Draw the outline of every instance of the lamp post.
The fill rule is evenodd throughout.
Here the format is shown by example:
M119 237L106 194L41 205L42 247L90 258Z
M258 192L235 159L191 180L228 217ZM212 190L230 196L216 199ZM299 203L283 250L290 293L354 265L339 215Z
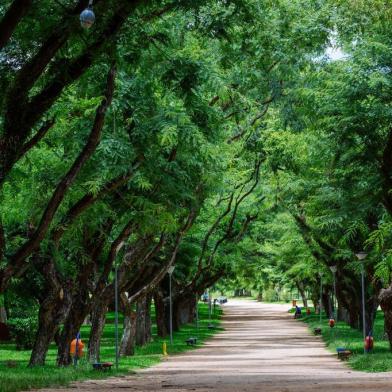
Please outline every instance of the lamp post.
M320 325L321 327L322 317L322 282L323 284L322 279L323 274L320 270L319 274L320 278L320 296L319 313Z
M336 290L336 277L337 267L335 264L334 266L330 266L330 269L333 275L333 279L334 295L334 302L333 300L334 308L334 318L336 323L337 317L337 307Z
M172 346L173 342L173 324L172 320L173 316L172 311L172 275L176 266L172 266L174 265L170 266L168 270L169 278L169 319L170 339L170 343Z
M209 326L211 326L212 312L212 306L210 294L210 290L208 290L208 302L209 318Z
M114 268L115 278L115 362L116 370L118 370L119 364L119 344L118 323L118 267L116 263L115 265L115 270Z
M196 297L196 328L198 332L199 326L199 314L198 303L199 299L199 295L197 292Z
M365 292L364 271L364 261L367 256L366 252L361 251L361 252L356 253L356 257L357 257L361 264L361 281L362 301L362 312L363 332L363 336L365 342L366 336L366 327L365 306ZM366 349L364 346L364 352L366 355Z

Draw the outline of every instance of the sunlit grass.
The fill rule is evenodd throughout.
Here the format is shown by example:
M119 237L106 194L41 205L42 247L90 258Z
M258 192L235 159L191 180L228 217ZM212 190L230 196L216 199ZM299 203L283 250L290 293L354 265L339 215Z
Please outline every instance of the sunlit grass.
M70 382L78 380L104 378L110 376L129 373L141 368L148 367L160 361L162 357L162 345L166 340L169 355L183 352L195 348L187 346L185 340L190 337L198 337L198 346L222 328L219 327L221 311L219 306L211 322L217 327L212 330L208 328L208 306L201 303L199 307L199 329L194 325L183 326L180 331L174 333L172 346L168 340L156 337L156 329L153 325L153 341L145 346L137 348L134 357L121 357L119 371L102 372L94 371L91 365L83 358L77 367L59 368L55 365L57 351L55 344L50 347L45 366L31 369L27 367L30 354L29 350L16 351L14 343L0 343L0 392L13 392L50 386L68 385ZM110 312L101 342L101 361L115 361L115 337L114 315ZM89 334L90 326L83 326L81 332L82 339L86 345ZM7 367L7 361L15 361L16 368ZM120 338L122 333L122 325L120 321Z
M364 354L363 346L364 348L362 331L352 328L343 322L337 322L334 328L330 328L328 324L328 319L324 314L320 325L319 315L315 315L312 308L312 314L309 316L305 316L300 320L307 323L313 333L314 328L322 327L322 337L326 344L329 350L336 353L336 347L342 347L352 351L353 355L348 362L349 366L356 370L371 372L383 372L392 370L392 352L390 351L389 342L384 336L384 316L382 311L378 311L373 330L374 344L374 348L373 352Z

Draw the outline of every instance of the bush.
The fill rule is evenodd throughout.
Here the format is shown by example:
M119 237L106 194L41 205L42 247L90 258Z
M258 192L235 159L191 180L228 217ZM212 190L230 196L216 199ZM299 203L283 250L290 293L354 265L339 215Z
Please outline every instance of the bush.
M264 291L263 300L266 302L273 302L277 301L277 294L275 290L273 289L268 289Z
M36 317L30 316L32 317L20 318L13 318L8 320L8 324L12 338L15 340L17 350L25 349L27 350L33 348L33 346L38 325L38 321Z

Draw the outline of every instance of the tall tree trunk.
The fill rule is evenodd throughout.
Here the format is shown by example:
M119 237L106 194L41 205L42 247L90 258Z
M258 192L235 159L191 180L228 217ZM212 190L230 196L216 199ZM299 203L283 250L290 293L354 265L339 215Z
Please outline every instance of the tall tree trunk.
M386 289L382 289L379 296L380 305L384 313L384 321L385 331L388 337L391 351L392 349L392 285Z
M165 301L163 293L161 290L157 290L154 294L154 301L156 318L157 332L158 337L166 337L168 334L168 327L169 319L168 312L166 308L167 307Z
M59 366L67 366L71 364L70 345L73 339L75 339L77 333L79 332L84 320L86 316L89 312L88 308L79 295L75 295L73 301L73 302L67 317L64 323L60 338L60 343L58 349L58 356L57 360Z
M296 282L296 285L298 289L302 298L304 307L306 308L308 307L308 303L306 293L304 287L303 282L300 281Z
M7 323L7 315L6 310L4 306L0 306L0 322L3 323Z
M333 311L332 302L330 296L330 292L326 287L325 289L322 296L323 308L327 317L332 317L333 315Z
M380 290L377 290L377 288L373 288L376 290L376 294L371 296L366 302L365 316L366 328L366 332L367 336L370 332L372 332L375 320L377 314L377 310L380 303L379 300Z
M120 347L120 354L124 356L133 356L135 352L136 336L136 323L137 317L135 312L130 307L127 312L124 313L124 325L123 334Z
M194 322L196 309L196 294L192 293L188 295L182 295L181 298L176 299L173 304L173 330L178 330L182 325L187 324Z
M94 304L91 317L91 327L89 340L88 355L90 362L100 362L100 347L101 339L105 325L107 309L107 305L106 301L101 301L97 300Z
M150 310L152 298L152 294L147 294L144 296L139 298L136 303L136 345L142 346L151 341L151 323Z
M62 290L61 295L56 291L50 293L41 304L39 311L38 322L38 328L33 348L30 359L29 366L44 366L47 353L51 342L54 338L55 334L66 316L70 306L69 296L67 296Z
M47 260L43 259L37 259L36 264L46 281L46 296L43 300L40 305L38 317L38 328L33 348L30 359L29 366L41 366L45 364L46 357L50 344L69 311L72 299L69 285L62 282L56 271L54 264L51 259Z

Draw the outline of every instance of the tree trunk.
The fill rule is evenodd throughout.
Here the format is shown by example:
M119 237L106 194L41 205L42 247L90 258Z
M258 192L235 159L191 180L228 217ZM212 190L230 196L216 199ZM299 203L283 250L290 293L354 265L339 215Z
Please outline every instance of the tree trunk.
M85 318L89 311L87 306L82 300L81 296L77 295L79 296L74 296L74 300L71 307L67 317L64 323L60 338L60 343L58 349L58 356L57 361L59 366L67 366L71 364L70 345L73 339L75 339L77 333L79 332Z
M124 356L133 356L135 352L136 336L136 322L137 318L136 314L130 307L124 315L124 325L123 334L120 347L120 354Z
M320 306L319 302L320 302L319 294L316 290L312 290L311 295L311 299L315 310L316 312L317 306L320 310Z
M90 362L94 363L96 362L100 362L100 347L101 339L105 324L106 318L107 309L107 305L105 301L97 301L94 305L92 312L91 323L91 328L89 340L88 355Z
M303 282L296 282L296 283L298 290L299 291L302 298L304 307L306 308L308 307L308 303L306 293L304 287Z
M7 323L7 315L6 310L4 306L0 306L0 322L3 323Z
M169 314L169 310L167 305L165 301L163 293L159 290L157 290L154 295L154 301L156 318L157 332L158 337L166 337L168 334Z
M392 286L390 286L386 289L382 289L379 296L380 304L382 309L384 313L384 321L385 331L388 337L391 351L392 349Z
M377 314L377 310L379 305L379 293L376 294L378 295L374 295L370 297L366 303L366 308L365 317L366 327L365 331L367 336L370 332L374 332L373 329L374 322Z
M30 367L37 366L41 366L45 365L45 360L50 344L64 319L66 317L70 307L70 297L68 292L61 289L61 293L54 289L45 299L40 306L38 318L38 328L32 352L30 358L29 365Z
M151 335L151 323L150 310L152 298L152 294L148 294L144 296L139 298L136 303L136 345L142 346L151 341L152 336Z
M327 317L333 317L333 311L332 302L330 296L330 291L326 289L323 293L322 296L323 308Z
M348 310L343 306L339 306L338 308L337 317L338 321L343 321L349 324L350 322L350 314Z
M178 331L181 325L193 323L195 318L196 306L196 298L195 294L192 294L188 296L183 295L180 299L176 299L173 304L173 329Z

